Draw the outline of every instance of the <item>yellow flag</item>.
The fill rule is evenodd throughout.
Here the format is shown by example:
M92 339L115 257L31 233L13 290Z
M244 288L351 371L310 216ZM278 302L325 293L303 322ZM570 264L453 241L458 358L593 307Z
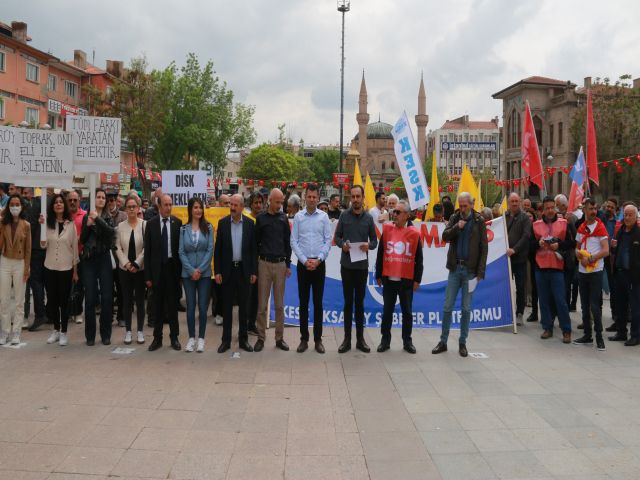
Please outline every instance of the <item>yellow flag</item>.
M364 206L366 210L368 210L376 206L375 195L375 190L372 181L368 172L367 172L365 181L364 190Z
M479 179L478 182L477 187L478 199L476 203L477 207L478 212L479 211L484 208L485 205L484 205L482 197L481 186L481 179Z
M357 159L355 162L354 175L354 177L352 185L358 185L363 186L362 178L361 175Z
M440 202L439 190L439 186L438 182L436 161L435 150L432 154L432 172L430 186L430 202L429 202L425 217L425 221L434 218L433 209L434 205Z
M469 192L474 199L478 199L478 193L475 181L474 182L473 176L470 170L466 164L464 164L461 177L457 194L458 195L463 192ZM456 209L459 207L457 197L456 200L455 207ZM477 203L474 208L477 210Z
M508 208L507 201L507 195L505 195L500 206L500 214L505 214Z

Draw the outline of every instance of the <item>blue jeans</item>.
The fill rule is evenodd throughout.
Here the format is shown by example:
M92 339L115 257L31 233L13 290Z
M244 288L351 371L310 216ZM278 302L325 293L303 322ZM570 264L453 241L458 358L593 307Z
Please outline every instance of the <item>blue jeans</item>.
M187 277L182 277L186 298L186 309L187 323L189 338L195 338L195 322L196 292L199 316L199 338L204 339L205 335L207 316L207 309L211 284L211 277L201 277L199 280L195 281Z
M90 258L83 259L81 272L85 293L85 336L87 340L95 341L96 331L96 305L98 301L98 295L100 295L100 303L101 307L100 318L100 335L102 340L106 340L110 339L112 330L111 326L112 322L112 301L113 273L111 261L111 253L109 251L97 254Z
M552 303L555 308L559 321L560 327L563 333L571 333L571 324L565 292L565 275L561 270L546 269L535 271L540 311L541 315L541 322L543 329L551 331L553 327Z
M442 325L441 342L446 344L448 339L452 318L452 312L459 289L461 290L462 302L461 308L462 310L460 332L459 344L464 345L469 334L470 314L472 295L468 290L468 283L474 276L465 266L459 265L455 271L450 271L448 275L448 281L445 295L444 312L444 316Z

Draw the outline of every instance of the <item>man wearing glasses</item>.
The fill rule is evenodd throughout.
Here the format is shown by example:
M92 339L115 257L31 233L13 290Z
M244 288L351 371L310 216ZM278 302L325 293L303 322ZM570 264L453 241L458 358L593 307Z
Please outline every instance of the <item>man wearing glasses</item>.
M376 351L384 352L390 349L392 318L396 301L399 296L402 315L402 337L405 351L412 354L417 353L411 337L413 320L412 311L413 292L417 290L420 285L423 271L423 255L419 231L407 225L411 208L406 200L399 200L393 212L395 222L384 224L380 245L377 251L376 270L375 269L377 285L383 287L383 297L384 303L381 330L382 340Z

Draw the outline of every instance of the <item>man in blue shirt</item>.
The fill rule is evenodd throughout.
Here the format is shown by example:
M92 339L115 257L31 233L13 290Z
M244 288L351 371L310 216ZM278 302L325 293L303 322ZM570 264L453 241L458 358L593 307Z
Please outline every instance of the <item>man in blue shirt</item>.
M308 349L309 334L308 330L310 289L313 289L314 318L313 326L315 349L318 353L325 354L325 349L322 343L322 331L323 309L322 303L326 271L325 262L331 248L332 236L331 223L327 214L316 208L319 200L319 192L316 184L309 184L305 196L306 208L298 212L294 218L290 242L293 251L298 258L297 269L297 274L300 308L300 324L301 340L296 352L301 353Z

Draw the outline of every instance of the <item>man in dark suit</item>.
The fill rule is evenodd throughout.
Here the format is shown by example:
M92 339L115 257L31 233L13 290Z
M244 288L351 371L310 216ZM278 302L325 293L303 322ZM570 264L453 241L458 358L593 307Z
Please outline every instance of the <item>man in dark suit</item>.
M254 223L241 214L244 208L242 195L236 194L231 197L230 206L231 215L219 220L214 252L215 282L222 287L222 292L224 300L223 329L222 341L217 353L224 353L231 348L233 296L237 295L239 310L239 347L248 352L252 352L253 348L248 342L247 319L247 308L249 297L250 285L255 283L257 279L257 247L254 231Z
M181 270L181 266L179 258L179 237L181 222L178 218L171 216L172 200L169 195L161 195L159 202L159 215L148 221L145 232L144 247L145 278L147 287L153 289L153 308L155 316L154 329L154 339L149 347L149 351L157 350L162 346L163 326L162 318L167 318L169 322L171 345L174 350L180 350L181 346L178 340L179 331L178 320L178 299L177 292Z

